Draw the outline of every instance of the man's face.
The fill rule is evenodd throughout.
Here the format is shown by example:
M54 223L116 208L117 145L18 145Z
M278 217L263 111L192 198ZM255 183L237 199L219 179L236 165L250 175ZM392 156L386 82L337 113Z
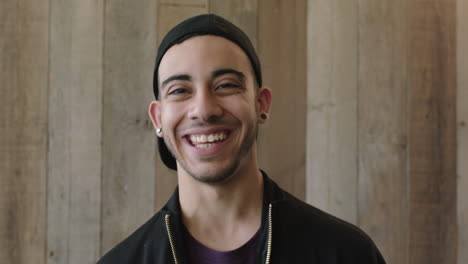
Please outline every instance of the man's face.
M159 136L163 136L166 144L176 158L179 171L183 170L199 181L213 183L224 181L241 168L247 166L252 162L256 162L255 151L253 151L260 112L268 112L270 93L266 87L259 90L255 87L255 79L249 59L240 47L224 38L215 36L196 36L170 48L162 58L159 68L159 101L154 101L149 110L156 127L162 127L163 131Z

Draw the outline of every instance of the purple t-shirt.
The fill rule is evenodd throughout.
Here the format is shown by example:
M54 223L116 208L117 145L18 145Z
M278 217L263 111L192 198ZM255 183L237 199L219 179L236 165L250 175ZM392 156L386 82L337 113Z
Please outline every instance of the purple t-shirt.
M185 229L185 238L189 262L195 264L255 264L256 253L259 237L259 232L256 233L250 240L240 247L234 250L230 251L222 252L210 249L203 245L190 235L190 233Z

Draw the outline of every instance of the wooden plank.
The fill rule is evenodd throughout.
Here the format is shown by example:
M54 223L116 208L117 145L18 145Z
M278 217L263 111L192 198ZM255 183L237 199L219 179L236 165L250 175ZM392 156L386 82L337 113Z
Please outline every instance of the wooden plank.
M468 47L468 18L465 13L468 9L468 1L458 0L456 4L457 14L457 31L456 35L457 41L457 110L457 164L457 197L458 229L458 256L457 263L460 264L468 263L468 230L468 193L465 191L468 190L468 101L468 50L463 47Z
M357 213L357 88L357 24L358 4L357 0L347 1L314 0L309 2L308 11L308 70L307 117L307 158L306 163L307 201L318 207L352 223L356 223Z
M179 6L184 9L188 7L201 7L206 8L209 0L159 0L160 5L161 4L168 5Z
M19 264L34 263L43 264L46 260L45 252L46 246L46 176L47 154L47 100L48 78L48 27L49 5L47 1L40 2L25 0L21 1L0 1L0 145L0 258L2 263L12 263Z
M409 244L410 248L409 263L456 263L456 162L455 105L456 79L455 56L455 0L448 0L443 2L429 1L413 1L408 6L408 62L409 128L409 175L410 211Z
M208 0L199 0L195 1L187 0L163 0L158 8L158 43L160 43L167 32L173 27L184 20L192 16L203 14L208 12ZM167 201L174 191L175 186L177 185L177 176L176 172L168 169L161 161L158 153L157 152L156 165L155 192L156 193L155 200L155 210L159 210Z
M273 94L273 101L269 123L260 127L260 132L258 138L258 143L260 166L266 170L272 178L278 182L281 186L301 199L305 199L305 132L306 110L306 24L306 1L298 0L293 2L261 0L258 3L258 50L262 66L264 85L272 88Z
M236 25L244 31L249 37L254 46L257 47L257 0L209 0L209 12L220 15Z
M147 111L147 107L153 98L152 89L152 76L154 64L154 53L156 46L157 1L152 0L138 1L131 1L119 0L106 2L104 13L104 40L103 47L104 57L102 139L102 201L101 224L101 253L102 255L149 219L154 214L155 136Z
M90 0L68 2L52 0L50 16L50 62L49 119L48 188L47 248L48 256L48 263L94 263L100 255L100 247L101 145L102 85L102 72L103 2Z
M408 246L408 217L407 154L407 88L406 63L407 36L406 32L407 22L407 8L404 0L387 1L359 0L359 11L358 24L359 28L358 57L358 151L359 155L358 190L358 223L374 240L381 250L388 263L407 263L409 257Z
M293 25L289 26L295 29L296 39L294 50L295 66L294 76L295 84L291 87L295 87L294 111L297 118L294 122L295 136L297 137L293 142L292 146L296 154L296 166L294 171L292 183L293 189L292 193L302 200L305 200L306 179L305 175L306 171L306 131L307 95L307 34L308 30L307 25L307 12L308 0L295 0L295 11ZM283 175L283 177L288 177L287 175Z

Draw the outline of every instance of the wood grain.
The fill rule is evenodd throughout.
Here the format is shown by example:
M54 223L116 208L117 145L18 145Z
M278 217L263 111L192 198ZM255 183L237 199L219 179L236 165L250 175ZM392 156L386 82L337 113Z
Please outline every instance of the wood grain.
M459 0L456 2L457 8L457 30L456 34L457 42L457 97L457 110L456 114L457 118L457 197L456 206L457 204L458 223L458 241L457 263L460 264L468 263L468 229L468 191L468 159L468 50L464 47L468 47L468 16L465 15L468 10L468 1Z
M155 138L154 131L147 113L148 105L153 98L152 89L152 78L154 53L156 42L157 5L155 0L148 0L135 2L122 0L106 2L104 13L104 22L103 99L102 138L102 180L101 253L102 255L149 219L154 213Z
M43 264L46 260L45 252L46 242L46 208L47 116L48 64L48 21L49 5L47 1L40 2L23 0L21 1L1 1L0 8L0 141L0 262L5 263L25 264L32 263Z
M258 3L258 36L257 45L263 72L264 86L272 88L273 100L269 123L261 126L258 138L259 159L260 164L279 185L301 199L305 199L305 138L306 106L306 37L306 19L307 9L305 0L299 0L290 2L261 0Z
M359 11L358 24L359 28L358 57L358 150L359 154L358 193L358 223L374 240L381 250L388 263L408 263L408 207L409 199L408 195L407 160L407 84L406 57L407 31L407 10L406 1L402 0L389 1L359 0Z
M95 263L100 253L101 165L102 66L103 12L103 1L90 1L68 2L52 0L50 15L50 41L49 124L48 183L47 251L49 264L56 263Z
M409 263L456 263L456 257L456 172L455 95L456 91L455 34L455 0L441 1L419 1L411 2L408 6L409 13L408 20L408 62L409 128L409 159L410 223L409 243L410 249Z
M357 216L357 110L357 31L358 0L348 1L311 0L308 6L308 60L307 75L308 79L307 102L307 160L306 164L307 198L308 202L332 214L356 224Z
M192 7L206 7L208 3L209 0L159 0L159 3L162 4L167 5L180 6L181 8Z

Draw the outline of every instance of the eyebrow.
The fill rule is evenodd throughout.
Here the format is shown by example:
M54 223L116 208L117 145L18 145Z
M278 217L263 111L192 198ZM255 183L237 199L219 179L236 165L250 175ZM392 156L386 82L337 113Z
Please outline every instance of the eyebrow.
M186 74L177 74L179 75L174 75L168 78L162 82L161 86L161 90L163 90L166 85L170 82L175 80L190 81L192 80L191 76L190 76Z
M216 70L212 72L212 77L214 78L227 74L232 74L236 75L242 80L244 80L245 76L242 72L234 70L235 69L226 68L222 69Z

